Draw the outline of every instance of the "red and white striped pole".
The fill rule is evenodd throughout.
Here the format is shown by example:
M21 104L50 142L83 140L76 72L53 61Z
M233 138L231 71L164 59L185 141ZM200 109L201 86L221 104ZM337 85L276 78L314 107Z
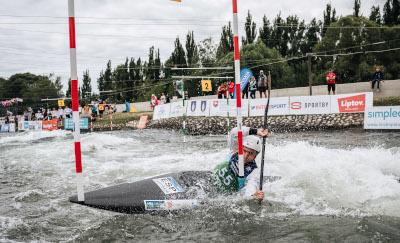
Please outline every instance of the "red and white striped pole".
M79 107L78 84L77 70L76 49L75 28L74 5L74 0L68 0L69 27L70 53L70 61L71 83L72 109L73 113L74 130L73 134L74 138L75 156L77 181L77 189L78 201L83 202L84 200L83 180L82 171L81 149L80 138Z
M240 56L239 45L238 22L238 17L237 12L238 14L237 0L232 0L233 10L233 23L234 45L234 57L235 75L236 97L237 118L238 138L238 148L239 170L239 188L243 187L245 179L244 178L244 169L243 146L243 139L242 124L241 95L240 72Z

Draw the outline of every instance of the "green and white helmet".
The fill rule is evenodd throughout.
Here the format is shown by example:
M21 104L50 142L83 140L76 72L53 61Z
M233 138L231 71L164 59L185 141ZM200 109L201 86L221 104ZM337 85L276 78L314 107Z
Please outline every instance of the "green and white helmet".
M258 152L258 154L261 150L261 143L259 137L254 135L249 135L244 138L243 145L244 146L250 149L252 149Z

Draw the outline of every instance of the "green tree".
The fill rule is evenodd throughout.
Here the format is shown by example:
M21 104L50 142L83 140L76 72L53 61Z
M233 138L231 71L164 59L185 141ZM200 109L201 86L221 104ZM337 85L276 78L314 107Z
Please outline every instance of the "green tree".
M230 21L227 26L223 26L219 44L217 50L216 54L217 58L218 59L224 56L228 53L234 50L234 43L232 30Z
M244 67L250 68L257 78L260 70L271 71L273 83L272 81L272 88L279 88L294 87L302 81L294 79L294 75L289 65L285 62L276 63L276 60L283 59L279 52L275 49L271 49L266 47L262 40L258 40L257 42L244 46L241 51L241 66ZM232 65L233 59L233 51L221 59L217 61L219 65ZM254 60L259 60L261 64L254 65Z
M135 96L135 92L136 76L136 72L138 72L134 58L131 58L129 62L129 69L128 73L129 77L128 79L127 88L131 91L127 92L126 98L128 101L132 101L132 100Z
M353 14L355 17L359 17L360 15L361 0L354 0L354 12Z
M89 102L91 100L89 100L91 96L92 89L91 84L91 79L89 74L89 70L86 70L83 74L82 88L81 89L82 98L85 102Z
M107 63L106 69L104 73L104 90L102 90L106 92L100 93L101 100L102 99L107 99L108 96L107 93L108 92L113 90L114 83L112 79L112 72L111 61L110 59Z
M8 97L1 97L6 99L13 98L22 98L24 101L21 108L31 107L35 109L41 107L42 105L41 99L50 98L61 98L60 94L62 94L61 86L57 78L52 75L37 75L29 73L19 73L11 76L7 79L2 79L0 83L2 96L10 96ZM17 111L22 113L22 110Z
M327 54L334 54L344 49L346 53L356 52L370 50L374 50L375 46L369 46L363 47L363 43L374 43L380 41L379 29L375 28L377 24L363 17L356 18L356 17L350 16L341 18L338 22L330 25L337 28L328 29L323 39L316 47L316 52L323 52ZM357 82L361 80L365 80L369 74L366 73L361 64L364 62L372 67L375 61L373 60L378 56L375 54L368 54L362 55L348 55L338 57L334 62L332 57L322 57L319 61L317 67L319 73L315 76L318 77L317 83L324 84L326 82L323 78L323 73L325 73L327 69L334 67L337 75L338 82L346 83L351 82ZM360 28L360 26L371 27L369 28ZM352 28L345 28L347 27L354 27Z
M379 25L383 24L382 23L381 19L381 15L379 6L372 6L371 11L369 18L369 20L370 20L378 24Z
M328 28L332 22L333 23L337 21L336 18L336 11L334 8L332 11L332 7L331 4L327 4L326 7L326 8L323 13L323 26L321 35L324 36L327 30L327 26Z
M194 39L194 35L193 31L191 32L189 32L186 37L186 45L185 43L186 49L186 56L187 64L189 67L193 66L197 66L199 62L199 59L198 48L196 44Z
M257 34L256 29L256 23L252 20L252 16L250 13L250 11L248 11L245 24L245 33L246 33L245 37L242 37L242 41L243 45L252 44L256 39Z
M71 98L71 79L69 79L68 82L68 87L66 93L66 97Z
M216 45L213 41L212 38L208 38L201 41L200 42L198 46L199 53L199 57L201 66L208 67L213 67L216 61L216 55L217 49Z
M393 13L392 9L391 0L387 0L384 6L383 11L383 20L384 24L390 26L394 24L395 22L393 18Z
M270 22L266 16L264 14L263 19L263 24L259 31L259 37L264 43L268 48L273 48L271 39L272 31L272 27L270 26Z
M105 89L104 74L104 73L102 70L99 75L99 79L98 77L97 82L99 91L104 91ZM100 95L99 99L100 98L102 99L103 98L101 94L101 92L99 93ZM70 91L70 88L69 89Z

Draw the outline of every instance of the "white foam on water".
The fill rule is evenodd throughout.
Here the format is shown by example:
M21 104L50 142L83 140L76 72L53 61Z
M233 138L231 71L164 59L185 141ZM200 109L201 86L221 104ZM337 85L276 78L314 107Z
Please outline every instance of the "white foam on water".
M71 133L71 132L63 130L55 130L53 131L26 131L26 132L10 134L9 136L0 137L0 145L12 143L13 144L23 143L30 142L46 138L59 137L64 137Z
M304 214L383 214L395 216L400 216L400 211L395 208L400 208L400 184L396 179L400 174L400 153L392 150L379 147L370 148L338 149L333 149L311 145L305 142L290 142L284 145L278 146L268 145L268 152L267 173L273 175L281 175L282 179L266 186L267 195L272 200L284 203Z
M400 185L395 178L400 176L400 149L394 148L374 147L370 148L334 149L310 144L306 142L288 142L278 145L267 144L265 175L282 176L282 179L271 183L265 183L264 188L268 200L285 205L300 214L315 215L388 215L400 217ZM228 152L227 148L216 149L211 146L207 148L190 144L172 143L165 144L148 136L140 139L118 133L92 133L82 135L83 171L87 188L110 186L120 182L133 181L147 177L172 172L192 170L212 170L217 164L225 159ZM3 154L9 159L8 164L24 166L33 173L42 173L42 184L40 190L44 193L49 190L63 190L74 187L75 169L74 149L72 136L67 136L68 132L37 132L38 137L59 137L59 139L35 143L17 150L8 147ZM21 142L32 141L29 134L23 133L7 139ZM178 141L180 135L165 133L163 139L173 138ZM194 137L193 142L206 140L206 137ZM25 194L17 196L24 198Z

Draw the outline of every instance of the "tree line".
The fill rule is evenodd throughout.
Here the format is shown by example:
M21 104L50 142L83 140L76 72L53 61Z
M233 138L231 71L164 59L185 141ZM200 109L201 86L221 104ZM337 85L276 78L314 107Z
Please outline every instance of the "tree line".
M279 13L272 21L264 15L258 28L249 10L245 19L245 33L241 41L241 67L250 68L256 76L260 70L271 71L273 83L273 88L283 88L303 86L308 85L307 60L307 53L312 53L312 80L315 85L325 83L324 75L329 68L333 68L337 75L338 83L345 83L369 80L374 69L378 66L384 70L386 79L399 79L400 62L400 51L395 49L400 45L400 0L386 0L382 10L377 6L372 7L368 17L360 15L361 0L354 0L353 14L348 16L339 16L332 4L327 4L322 14L323 18L319 21L315 18L308 22L295 15L284 17ZM172 76L188 75L201 76L234 76L233 70L222 70L207 72L200 70L172 70L172 68L233 66L233 33L232 26L229 22L222 27L218 44L209 38L197 42L193 31L188 32L183 43L178 36L174 43L174 48L168 59L162 62L160 58L160 50L153 46L149 48L148 58L144 61L140 58L126 57L125 62L113 66L111 60L107 62L104 70L99 73L96 79L97 85L100 92L96 95L92 94L91 78L87 69L84 73L80 93L81 98L85 101L95 98L107 99L111 102L138 101L147 101L152 93L159 95L163 92L175 96ZM185 80L185 88L191 97L201 95L200 79ZM0 80L0 97L6 97L9 87L14 79L26 75L27 80L32 80L31 74L17 74L6 80ZM56 94L61 93L61 88L52 81ZM214 91L218 83L225 80L213 80ZM17 88L9 93L18 96ZM65 96L70 96L70 86ZM37 92L37 96L43 97L43 93ZM40 80L44 76L37 76Z

